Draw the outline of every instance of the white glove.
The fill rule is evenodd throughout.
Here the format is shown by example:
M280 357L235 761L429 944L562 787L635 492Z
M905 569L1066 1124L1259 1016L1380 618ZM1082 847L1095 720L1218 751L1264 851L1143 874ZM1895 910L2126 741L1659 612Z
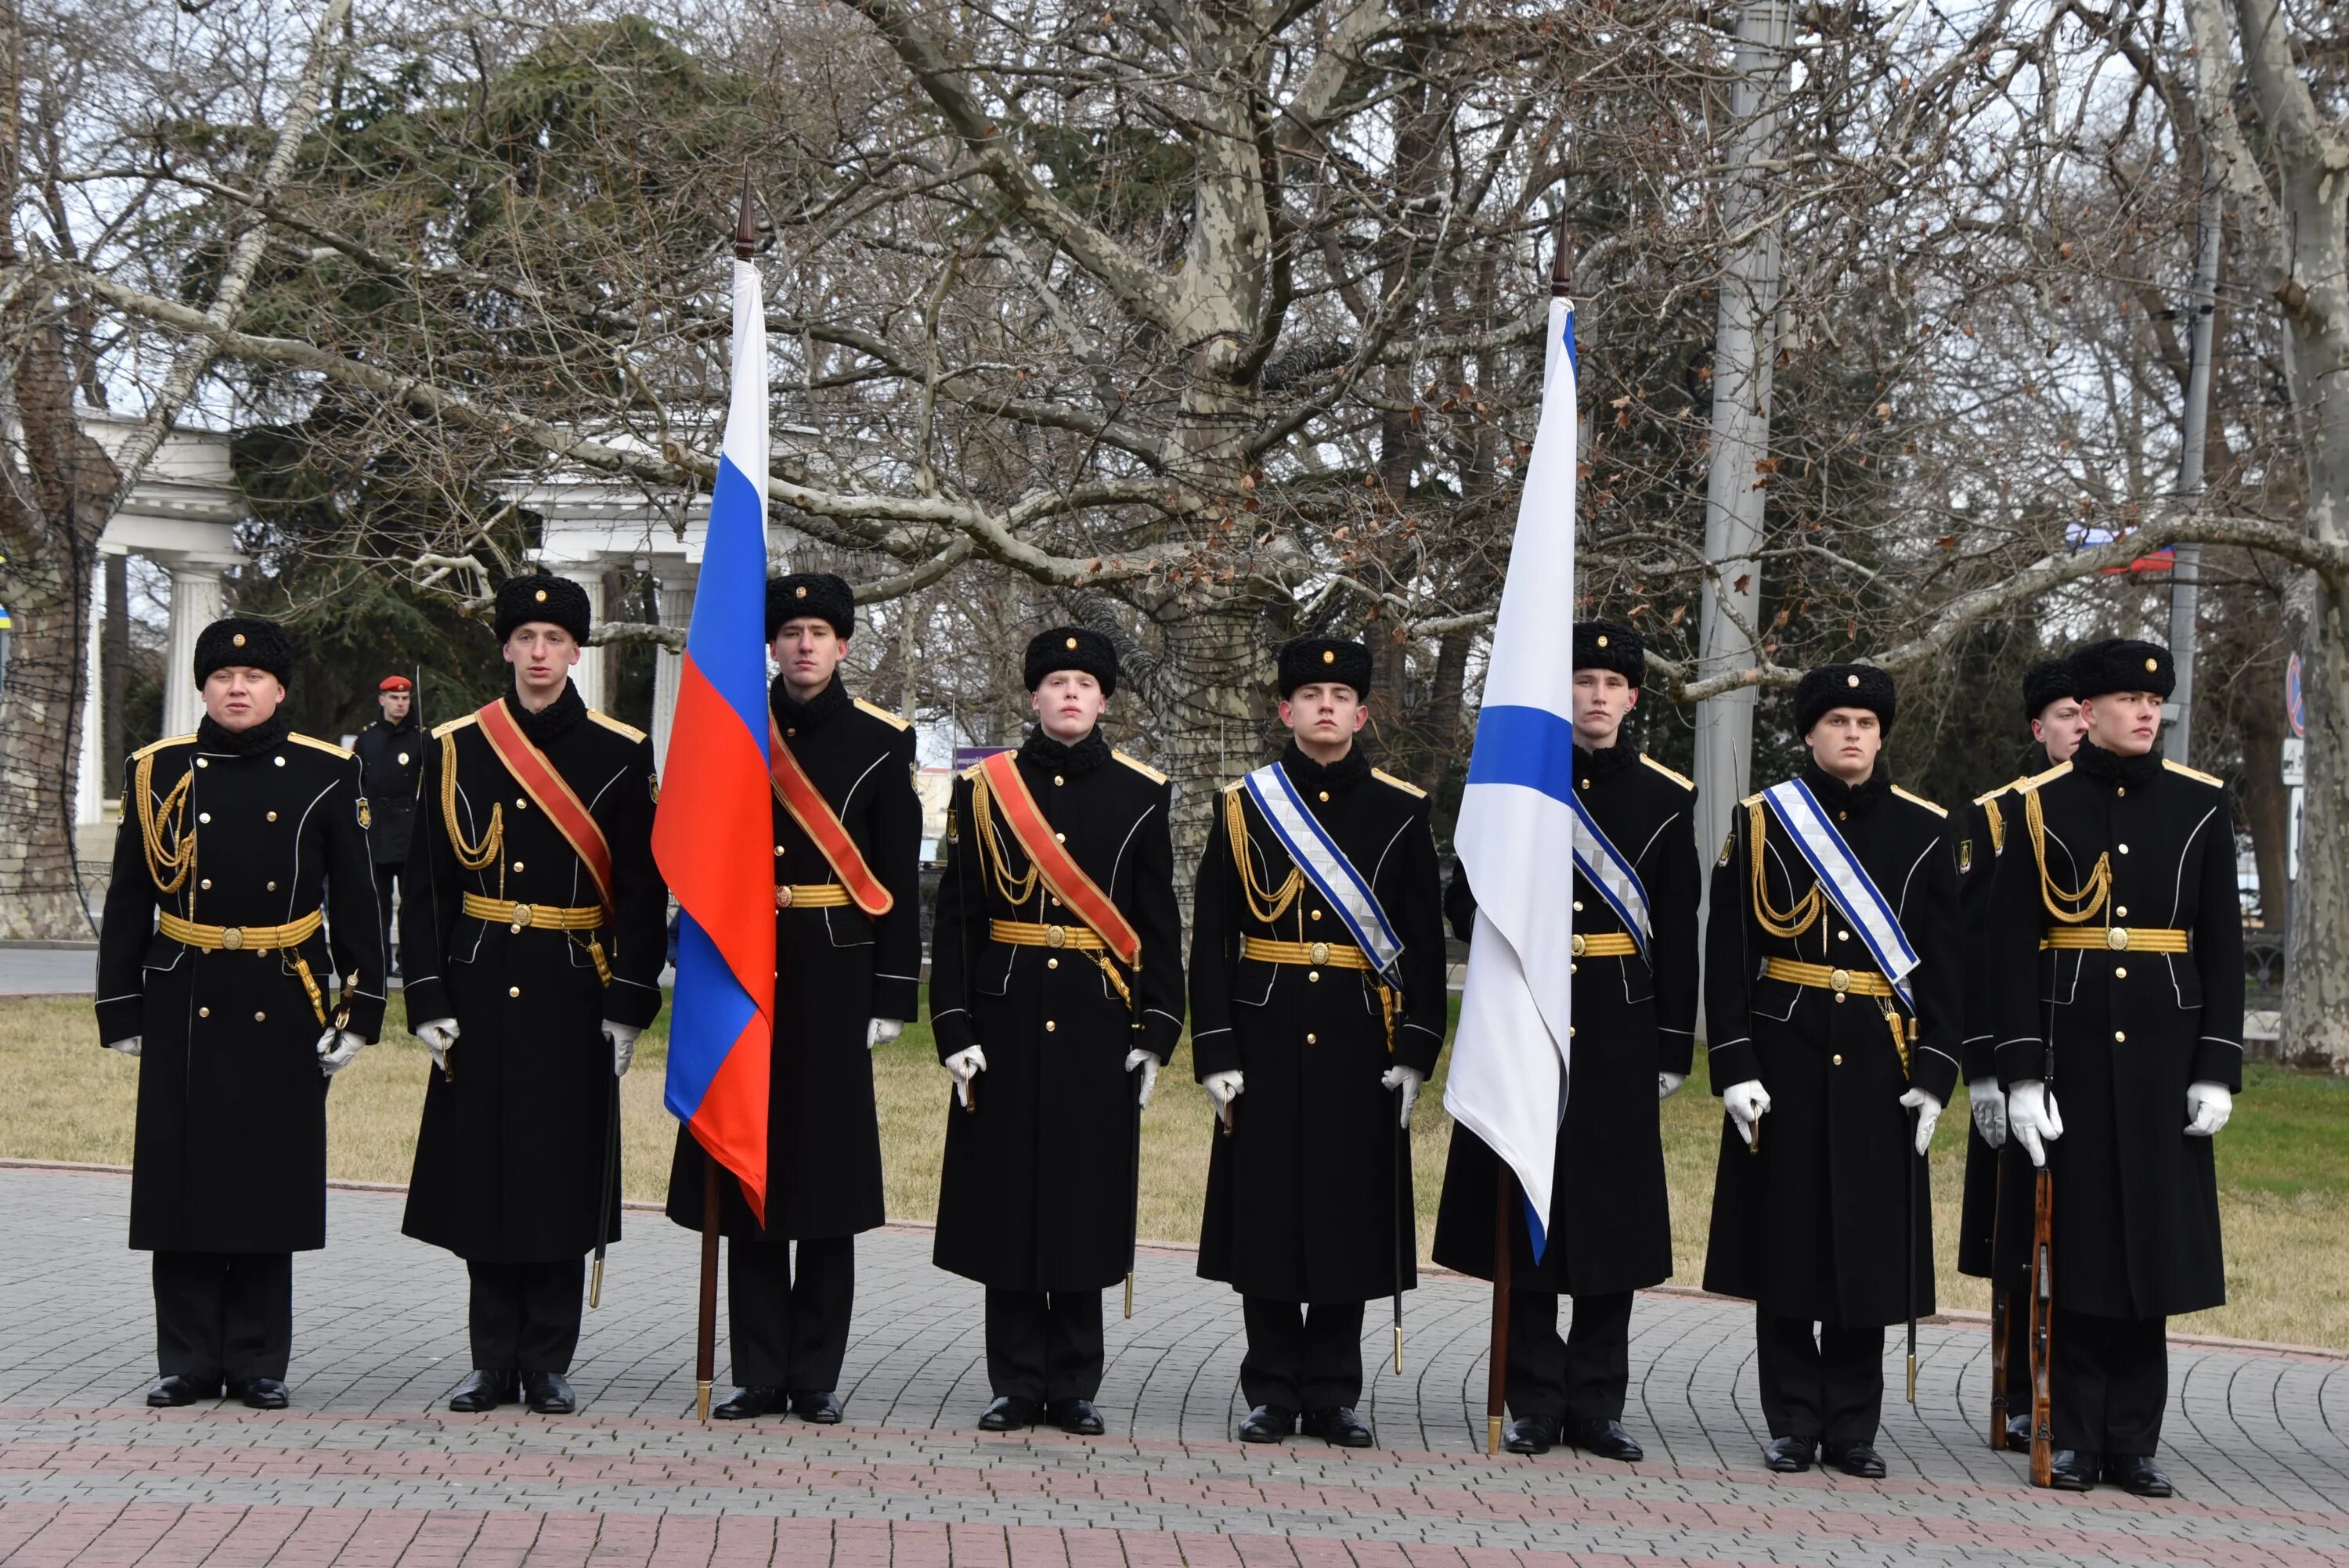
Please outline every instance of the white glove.
M118 1052L128 1057L138 1058L141 1056L143 1039L142 1036L132 1036L115 1041L107 1043L105 1048Z
M1231 1104L1245 1091L1244 1072L1234 1069L1209 1074L1201 1080L1202 1086L1208 1094L1217 1117L1228 1122Z
M2189 1123L2185 1130L2188 1136L2212 1137L2226 1125L2231 1115L2231 1091L2215 1081L2199 1081L2189 1086L2186 1099Z
M1683 1087L1686 1078L1684 1074L1664 1071L1660 1071L1658 1077L1660 1101L1671 1098Z
M1139 1067L1143 1074L1137 1099L1137 1109L1146 1109L1154 1092L1155 1081L1160 1070L1160 1065L1154 1054L1142 1048L1136 1048L1128 1052L1123 1064L1124 1070L1130 1075Z
M1381 1076L1381 1086L1392 1091L1400 1090L1401 1099L1398 1126L1406 1130L1410 1127L1413 1109L1425 1076L1417 1069L1402 1066L1389 1068Z
M1994 1077L1986 1076L1969 1082L1967 1086L1973 1123L1986 1143L1994 1150L2002 1148L2008 1138L2008 1115L2005 1097L2000 1092Z
M329 1079L351 1061L366 1043L356 1032L330 1028L320 1037L316 1046L320 1069Z
M1899 1102L1902 1107L1915 1109L1918 1113L1914 1144L1917 1154L1923 1155L1928 1151L1933 1132L1944 1107L1940 1099L1922 1088L1911 1088L1901 1096Z
M869 1051L879 1045L893 1042L898 1038L904 1027L903 1020L875 1017L869 1020L866 1044Z
M2045 1166L2044 1142L2060 1139L2064 1130L2056 1103L2042 1079L2023 1079L2012 1084L2007 1094L2007 1119L2009 1131L2022 1145L2036 1168Z
M460 1037L460 1025L454 1017L444 1017L427 1021L414 1026L413 1033L429 1052L435 1068L446 1071L448 1053Z
M1773 1100L1759 1079L1749 1079L1729 1086L1723 1093L1722 1099L1726 1111L1751 1149L1757 1147L1756 1135L1759 1118L1769 1110Z
M969 1086L974 1078L988 1067L981 1047L975 1045L945 1059L942 1065L953 1078L957 1100L968 1109L970 1102Z
M616 1078L626 1075L632 1063L635 1043L642 1032L641 1027L607 1020L602 1023L601 1028L614 1053L614 1071Z

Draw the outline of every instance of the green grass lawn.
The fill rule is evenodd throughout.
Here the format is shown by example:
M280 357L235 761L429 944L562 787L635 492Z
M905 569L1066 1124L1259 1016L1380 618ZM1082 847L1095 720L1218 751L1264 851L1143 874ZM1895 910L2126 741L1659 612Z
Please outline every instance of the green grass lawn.
M2254 1066L2217 1149L2227 1241L2230 1305L2178 1322L2180 1330L2349 1348L2349 1081ZM129 1161L136 1064L98 1050L88 1001L72 998L0 999L0 1050L11 1092L0 1105L0 1155L119 1164ZM405 1182L429 1061L395 997L384 1038L336 1078L329 1101L329 1171L339 1179ZM925 1222L934 1217L950 1091L926 1025L916 1024L874 1055L888 1212L895 1219ZM1145 1119L1141 1234L1185 1243L1196 1241L1214 1122L1206 1096L1191 1079L1187 1049L1164 1078ZM1721 1119L1698 1053L1697 1074L1662 1109L1677 1284L1700 1281ZM657 1202L664 1196L676 1127L661 1106L667 1014L644 1036L623 1088L624 1183L629 1198ZM1968 1110L1962 1091L1942 1119L1931 1157L1940 1303L1946 1307L1987 1309L1987 1286L1954 1274L1953 1258ZM1443 1066L1421 1099L1412 1140L1422 1257L1431 1241L1451 1123L1442 1108Z

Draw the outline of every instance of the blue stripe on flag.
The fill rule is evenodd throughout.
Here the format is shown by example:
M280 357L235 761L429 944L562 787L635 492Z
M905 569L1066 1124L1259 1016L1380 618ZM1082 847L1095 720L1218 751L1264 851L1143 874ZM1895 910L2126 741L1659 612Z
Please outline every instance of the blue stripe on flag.
M1566 310L1562 344L1568 364L1569 369L1578 385L1578 362L1577 358L1575 334L1575 312L1570 302Z
M701 673L754 738L762 758L769 748L768 689L763 637L767 562L760 498L755 488L729 458L720 458L713 492L704 562L697 576L697 594L688 647Z
M1467 784L1518 785L1570 803L1574 799L1572 774L1573 730L1569 719L1551 710L1519 706L1485 707L1480 713Z
M664 1094L666 1109L681 1122L690 1122L698 1109L716 1074L756 1008L719 949L691 914L680 914L676 980L671 1003L670 1037L674 1042L706 1041L715 1045L702 1050L672 1050L668 1053Z

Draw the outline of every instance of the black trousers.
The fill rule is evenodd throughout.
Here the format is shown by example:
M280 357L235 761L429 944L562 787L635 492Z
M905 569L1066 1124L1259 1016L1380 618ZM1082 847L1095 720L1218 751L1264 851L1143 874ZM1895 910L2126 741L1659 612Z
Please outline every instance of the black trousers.
M2133 1319L2101 1317L2056 1305L2051 1328L2050 1403L2055 1448L2107 1455L2151 1456L2158 1449L2167 1395L2166 1318Z
M794 1272L793 1243L784 1239L733 1240L728 1247L729 1315L733 1375L738 1385L808 1392L832 1392L837 1388L850 1332L854 1292L854 1243L853 1236L799 1240Z
M1765 1307L1757 1309L1757 1366L1764 1414L1771 1436L1815 1439L1832 1447L1874 1442L1878 1431L1883 1388L1884 1327L1816 1325L1807 1321L1777 1315Z
M576 1347L582 1323L585 1267L585 1256L551 1262L510 1264L467 1261L471 1284L469 1321L473 1365L478 1370L567 1373Z
M386 945L384 962L388 967L391 961L391 948L396 944L397 934L392 923L394 883L400 874L401 865L395 863L377 863L372 871L379 910L380 926ZM330 947L338 976L348 978L355 960L347 943L330 925L328 931ZM372 978L379 983L386 976L378 975Z
M1242 1393L1251 1406L1274 1405L1306 1412L1358 1405L1363 1382L1361 1338L1365 1307L1361 1302L1299 1304L1244 1295L1244 1324L1248 1346L1241 1367Z
M1557 1329L1560 1297L1549 1292L1512 1291L1506 1373L1506 1405L1516 1415L1579 1421L1620 1419L1624 1409L1629 1378L1629 1330L1633 1295L1630 1292L1574 1296L1569 1331L1562 1339Z
M285 1379L289 1366L292 1331L292 1254L156 1252L151 1257L160 1375L186 1377L204 1386L234 1385L256 1378Z
M1093 1399L1099 1392L1105 1363L1101 1291L1048 1293L989 1288L986 1291L985 1336L990 1387L996 1396L1019 1398L1040 1402L1074 1398Z

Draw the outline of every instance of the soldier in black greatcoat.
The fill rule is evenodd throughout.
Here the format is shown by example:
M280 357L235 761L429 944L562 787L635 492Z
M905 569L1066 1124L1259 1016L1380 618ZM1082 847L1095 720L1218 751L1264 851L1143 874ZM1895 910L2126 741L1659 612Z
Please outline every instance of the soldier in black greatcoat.
M1921 1156L1959 1077L1963 1028L1963 949L1957 921L1955 862L1944 810L1892 785L1878 751L1896 713L1892 679L1871 665L1834 665L1807 671L1795 691L1795 726L1812 752L1790 807L1838 837L1897 927L1852 911L1872 907L1864 888L1836 897L1764 794L1742 802L1713 872L1705 968L1711 1077L1725 1106L1703 1286L1757 1302L1757 1368L1773 1470L1806 1470L1818 1456L1856 1476L1885 1474L1878 1449L1885 1326L1933 1310L1929 1188ZM1916 966L1889 977L1884 965L1900 966L1896 942L1906 941Z
M1575 944L1570 1090L1557 1142L1553 1206L1543 1258L1537 1264L1521 1207L1512 1207L1512 1293L1509 1309L1506 1447L1514 1453L1543 1453L1560 1439L1610 1459L1639 1460L1643 1449L1621 1425L1629 1380L1629 1329L1634 1291L1670 1277L1672 1250L1658 1103L1681 1088L1692 1064L1698 988L1698 913L1701 887L1692 782L1619 738L1645 678L1644 645L1631 627L1593 621L1574 628L1574 777L1579 799L1635 873L1649 913L1644 951L1600 891L1578 872L1572 890ZM1495 1195L1503 1171L1487 1144L1463 1125L1454 1127L1433 1246L1435 1263L1481 1279L1493 1277ZM1475 901L1464 870L1456 865L1446 903L1455 934L1467 941L1475 925ZM1571 1329L1562 1339L1557 1328L1560 1294L1574 1296Z
M768 1184L763 1230L731 1178L721 1179L735 1392L712 1408L719 1419L746 1419L791 1408L812 1423L837 1424L843 1411L836 1392L854 1314L854 1235L885 1222L882 1157L870 1052L917 1015L921 944L917 884L921 807L913 787L915 732L902 717L850 696L837 670L854 632L854 603L849 584L831 573L794 573L770 581L765 618L769 645L781 671L771 686L771 743L786 748L855 851L843 871L787 806L780 782L772 790L777 963L770 1087ZM679 1129L667 1207L673 1221L700 1231L707 1158L697 1139ZM855 894L873 903L875 887L886 894L886 909L870 913Z
M275 623L240 617L214 622L198 635L193 671L206 709L197 732L146 746L130 758L98 957L96 1009L101 1043L140 1061L129 1245L152 1252L160 1375L147 1403L172 1407L227 1392L257 1409L285 1408L292 1329L292 1253L325 1246L327 1079L380 1032L384 950L366 843L369 811L357 760L345 748L289 731L279 711L293 661L288 639ZM325 992L332 973L321 913L350 944L338 1002Z
M2166 1397L2166 1317L2223 1304L2225 1281L2211 1138L2227 1121L2241 1075L2244 977L2232 822L2223 783L2158 755L2160 707L2175 684L2168 651L2147 643L2108 639L2082 647L2073 658L2073 686L2088 727L2070 761L2028 780L1990 894L1991 974L1997 987L1997 1071L2008 1092L2010 1137L2052 1172L2052 1408L2055 1486L2085 1491L2101 1477L2146 1496L2168 1496L2172 1486L2155 1460ZM2002 1274L2025 1269L2032 1232L1999 1228L1996 1265Z
M454 1411L489 1410L519 1393L534 1412L567 1413L575 1404L565 1377L580 1330L585 1253L618 1233L617 1089L637 1036L659 1012L667 895L651 852L650 833L657 789L651 747L643 733L586 707L567 676L592 627L586 593L568 580L536 573L507 579L497 591L496 624L515 684L497 703L437 727L428 756L402 911L408 1013L433 1057L403 1232L468 1261L472 1370L450 1400Z
M354 738L353 748L361 762L372 818L369 838L382 930L392 933L394 888L408 858L427 740L413 716L414 686L409 676L394 674L381 680L378 696L382 718L367 723ZM338 934L334 936L338 963L347 957ZM388 967L392 975L399 973L396 955Z
M1995 1075L1996 987L1991 963L1990 895L1997 863L2021 821L2019 790L2033 775L2069 758L2086 727L2072 689L2072 663L2062 658L2036 661L2023 673L2022 706L2034 740L2033 762L2022 778L1976 798L1964 814L1958 841L1961 915L1970 967L1967 991L1968 1033L1961 1056L1971 1109L1957 1264L1960 1273L1991 1280L2007 1292L2005 1429L2011 1448L2029 1446L2031 1387L2027 1269L2001 1278L1992 1268L1997 1231L2029 1236L2033 1213L2032 1170L2028 1158L2007 1136L2005 1096Z
M934 1255L937 1266L983 1284L991 1403L978 1422L985 1430L1015 1429L1046 1418L1066 1431L1098 1435L1104 1426L1093 1402L1105 1366L1100 1295L1131 1267L1141 1108L1180 1039L1183 1008L1180 916L1174 888L1166 777L1109 748L1097 725L1118 680L1115 650L1104 636L1079 627L1053 627L1030 642L1023 669L1039 722L1017 752L1009 798L976 766L956 779L950 810L949 856L937 896L932 946L931 1012L938 1055L957 1085L947 1125ZM1057 890L1038 861L1061 850L1071 865ZM1031 846L1019 830L1028 804L1049 843ZM1138 939L1130 964L1104 939Z
M1440 881L1424 791L1371 768L1353 742L1367 716L1372 662L1361 643L1307 637L1288 644L1279 656L1280 712L1294 738L1259 781L1299 814L1291 833L1328 839L1370 893L1369 940L1392 949L1381 959L1303 870L1243 780L1221 790L1196 880L1190 979L1195 1072L1216 1105L1198 1271L1240 1292L1248 1346L1240 1377L1251 1411L1239 1429L1244 1442L1278 1442L1299 1426L1337 1446L1367 1447L1373 1436L1356 1411L1363 1377L1361 1345L1365 1300L1414 1287L1416 1247L1407 1140L1412 1107L1444 1044L1447 1011Z

